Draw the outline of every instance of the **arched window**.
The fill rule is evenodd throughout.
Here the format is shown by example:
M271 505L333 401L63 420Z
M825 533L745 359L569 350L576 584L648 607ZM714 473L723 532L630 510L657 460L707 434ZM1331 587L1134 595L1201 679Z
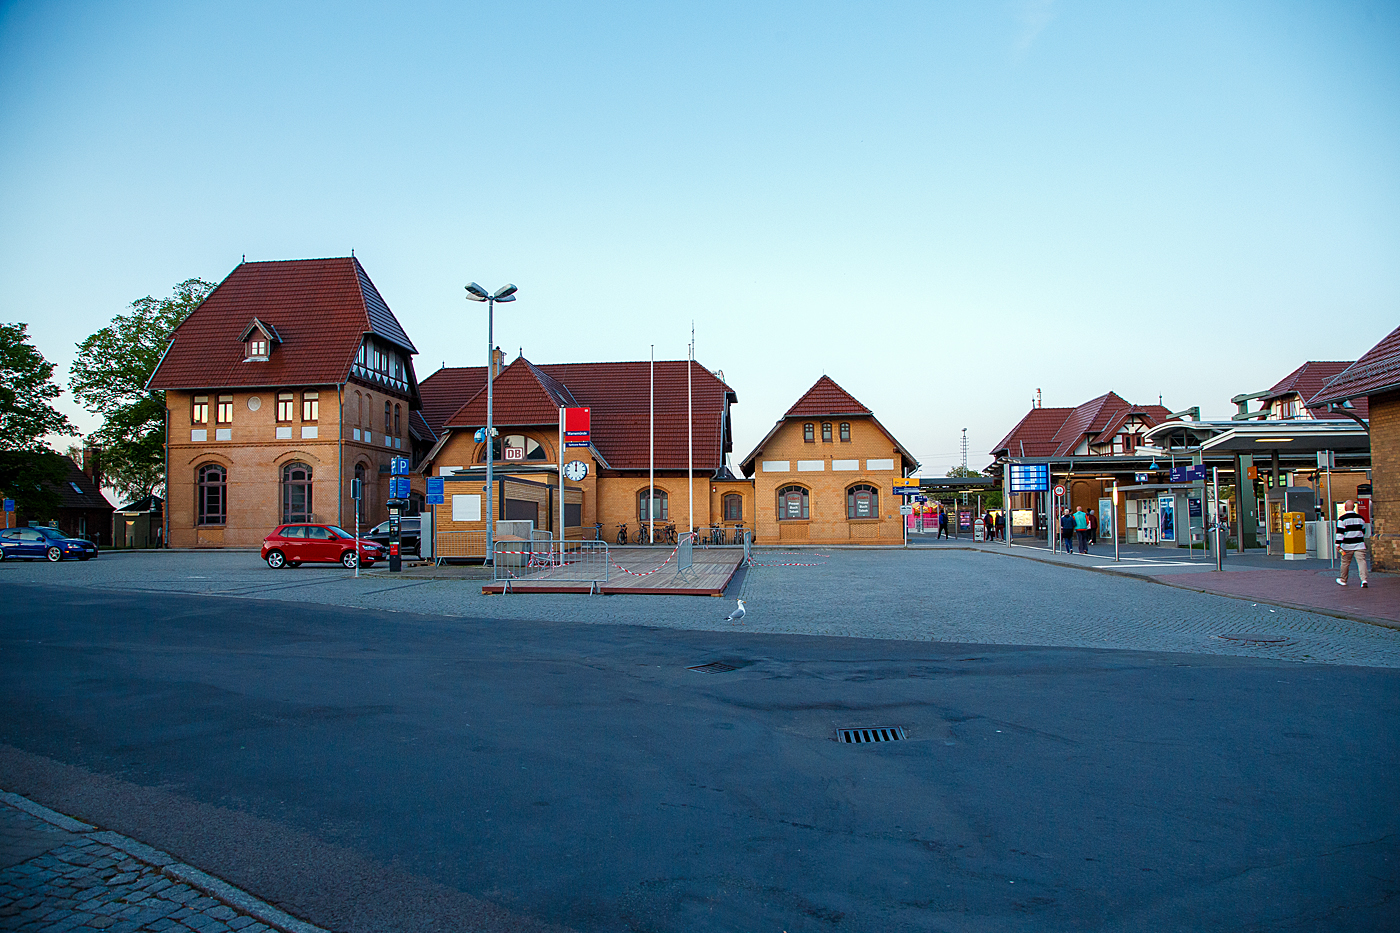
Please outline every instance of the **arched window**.
M846 422L842 422L839 426L839 436L841 441L845 442L849 442L851 439L850 423Z
M728 521L741 521L743 518L743 498L741 494L732 493L726 494L723 498L723 520Z
M401 405L394 405L394 436L400 436L401 432Z
M833 439L833 427L831 422L823 422L821 426L821 434L823 443L830 443Z
M654 489L656 509L655 516L655 521L665 521L669 519L668 496L664 490ZM653 520L648 510L648 494L654 490L643 489L638 492L638 521L647 522Z
M500 461L504 459L514 460L521 459L528 461L543 461L547 459L547 453L544 447L533 439L522 435L509 435L502 437L497 437L494 443L496 460ZM507 456L504 448L511 448L515 450L524 449L523 457L519 457L513 452ZM479 462L485 462L486 449L484 443L477 458Z
M357 424L363 425L365 417L365 397L357 391L356 393L357 401Z
M313 509L312 482L312 470L307 464L293 461L282 468L282 523L311 521Z
M225 468L215 463L199 467L197 474L197 521L199 525L222 525L226 523L227 505L227 477Z
M392 403L386 399L384 407L384 434L391 434L392 430Z
M861 484L850 487L847 491L847 519L871 519L878 518L878 491L876 487L866 484Z
M803 432L804 442L811 443L815 441L815 427L813 423L804 423L803 428Z
M802 520L809 519L810 513L809 491L804 487L794 485L784 487L778 491L778 520Z
M366 483L367 471L366 465L362 462L355 464L354 473L354 478L360 483L361 489L361 498L356 504L357 510L362 519L365 514L365 500L367 497Z

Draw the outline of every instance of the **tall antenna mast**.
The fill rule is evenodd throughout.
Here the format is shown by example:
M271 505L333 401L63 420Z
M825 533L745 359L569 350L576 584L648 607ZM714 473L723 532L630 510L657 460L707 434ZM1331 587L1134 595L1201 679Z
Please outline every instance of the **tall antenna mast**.
M961 442L961 463L963 471L967 471L968 453L967 429L963 427Z

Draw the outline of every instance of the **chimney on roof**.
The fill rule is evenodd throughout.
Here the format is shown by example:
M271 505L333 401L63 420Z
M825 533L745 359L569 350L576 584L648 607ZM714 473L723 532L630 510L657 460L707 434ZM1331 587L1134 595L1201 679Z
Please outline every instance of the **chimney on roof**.
M102 489L101 449L97 447L85 446L83 450L83 471L93 483L98 490Z
M1037 388L1035 397L1033 407L1038 409L1042 407L1042 393L1040 388Z
M505 354L498 346L492 352L492 377L493 379L499 375L503 367Z

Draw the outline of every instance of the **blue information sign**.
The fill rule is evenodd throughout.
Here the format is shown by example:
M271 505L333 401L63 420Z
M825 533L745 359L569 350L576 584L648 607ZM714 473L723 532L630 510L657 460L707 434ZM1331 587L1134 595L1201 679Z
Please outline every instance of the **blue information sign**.
M400 457L393 457L391 460L391 474L395 476L406 476L410 471L410 464L408 458Z
M15 503L13 499L7 499L9 498L3 500L3 510L6 512L15 512Z
M1049 476L1047 464L1010 464L1010 485L1012 493L1045 491L1049 490Z
M390 498L397 499L408 499L411 491L411 484L409 478L405 476L395 476L391 478L390 487Z
M1203 464L1194 466L1176 467L1170 469L1170 482L1175 483L1186 483L1204 480L1206 475L1206 468Z
M445 504L444 479L440 476L436 477L428 477L426 481L426 503L430 505L438 505Z

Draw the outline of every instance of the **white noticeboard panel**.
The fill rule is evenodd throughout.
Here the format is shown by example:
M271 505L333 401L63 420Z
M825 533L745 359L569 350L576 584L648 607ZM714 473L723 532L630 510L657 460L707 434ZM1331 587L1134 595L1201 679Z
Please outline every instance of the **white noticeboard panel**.
M768 461L766 460L762 462L762 471L766 473L783 472L790 472L790 461Z
M481 495L469 495L455 494L451 496L452 506L452 517L454 522L473 522L482 520Z
M909 515L913 514L913 505L903 505L900 509L901 515Z
M894 459L867 459L866 464L869 471L888 471L894 469Z

